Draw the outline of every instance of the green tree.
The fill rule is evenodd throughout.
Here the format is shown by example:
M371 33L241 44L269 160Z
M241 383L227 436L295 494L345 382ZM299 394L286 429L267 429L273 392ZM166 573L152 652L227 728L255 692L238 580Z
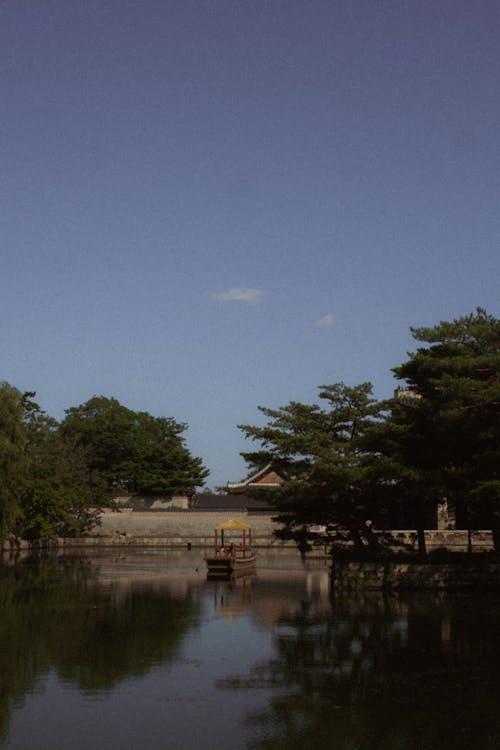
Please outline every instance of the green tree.
M3 384L0 389L0 539L10 532L23 538L42 539L57 535L78 534L88 529L97 519L98 510L103 504L105 496L102 483L92 473L88 465L85 450L70 437L63 436L59 431L57 422L40 409L33 399L34 392L22 393L8 384Z
M389 496L384 491L391 462L367 447L369 433L383 417L382 405L372 398L372 385L366 382L352 388L340 383L321 387L319 391L319 399L327 404L327 409L317 404L310 405L294 402L278 409L259 408L269 422L263 427L244 425L239 426L247 437L261 443L261 451L241 454L253 468L259 468L271 461L288 479L282 488L268 495L282 513L280 519L285 525L285 533L311 523L325 525L332 532L345 531L358 546L373 540L368 522L380 517L390 509L382 506Z
M169 494L182 491L191 492L198 486L202 486L209 472L203 467L202 460L191 455L182 435L187 426L167 417L154 417L146 412L135 412L120 404L116 399L98 396L77 407L68 409L61 426L61 433L66 437L72 437L89 451L90 466L105 480L109 492L122 491L137 494Z
M409 360L393 370L397 377L405 381L409 389L407 398L394 399L389 430L393 456L413 475L413 492L428 505L444 497L455 503L461 525L494 528L498 543L500 522L500 321L479 307L475 313L431 327L411 328L414 338L426 345L409 355Z
M0 539L13 530L15 524L20 514L20 503L19 482L22 475L22 469L26 439L23 421L24 412L23 397L21 393L7 383L1 383L0 388Z
M70 436L62 434L56 421L47 415L31 398L35 394L24 394L24 424L26 443L22 476L20 480L20 501L21 515L17 525L18 534L24 538L44 539L54 535L66 536L77 535L87 530L97 523L99 511L107 503L104 483L89 466L87 451Z

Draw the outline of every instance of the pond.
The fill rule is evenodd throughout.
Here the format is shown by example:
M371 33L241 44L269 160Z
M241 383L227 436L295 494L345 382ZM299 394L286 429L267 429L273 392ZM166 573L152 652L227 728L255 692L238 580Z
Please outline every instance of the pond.
M374 592L335 595L330 592L328 566L321 560L304 563L295 553L260 552L256 575L230 582L207 581L201 552L136 551L96 557L78 556L28 560L0 567L0 746L9 750L63 749L136 750L216 748L220 750L281 750L334 748L338 750L414 750L500 747L500 596L495 593L404 593L392 595Z

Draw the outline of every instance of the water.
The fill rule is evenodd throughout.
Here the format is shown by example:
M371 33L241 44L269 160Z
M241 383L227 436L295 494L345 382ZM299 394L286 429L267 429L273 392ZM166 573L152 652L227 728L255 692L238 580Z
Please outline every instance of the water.
M327 569L321 562L304 567L299 557L289 553L261 553L256 576L233 582L207 582L200 551L184 552L134 553L117 556L60 558L0 567L0 746L9 750L68 750L188 749L313 750L453 750L469 748L492 750L500 745L500 596L491 593L463 594L411 593L391 597L378 593L330 596Z

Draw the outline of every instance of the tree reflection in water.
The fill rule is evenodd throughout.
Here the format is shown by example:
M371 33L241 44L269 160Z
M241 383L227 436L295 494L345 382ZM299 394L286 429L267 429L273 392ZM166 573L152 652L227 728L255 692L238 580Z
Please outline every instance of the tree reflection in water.
M164 589L158 591L139 585L124 588L117 582L104 586L97 583L97 569L87 562L77 563L73 560L69 566L48 559L9 567L0 567L0 740L7 735L12 708L22 702L23 697L35 688L38 680L52 669L62 678L88 693L109 690L124 679L144 675L155 665L168 663L174 656L186 629L191 625L197 606L189 597L176 598Z
M257 665L248 679L234 678L220 682L219 686L234 689L268 687L277 692L266 711L252 716L250 721L260 738L251 745L252 750L276 750L312 747L318 750L332 747L338 750L442 750L474 747L491 750L500 746L500 677L500 598L492 595L414 595L389 597L375 593L363 596L336 597L327 613L319 611L305 601L301 612L280 619L275 628L275 659Z
M103 726L113 748L117 731L130 747L149 738L149 747L163 747L165 736L178 747L205 747L225 716L224 733L217 747L259 750L331 749L340 750L491 750L500 746L500 641L500 596L493 594L406 594L390 597L378 593L329 597L327 571L308 571L281 556L262 560L255 579L226 583L208 583L190 559L169 560L170 574L165 578L166 557L145 563L140 556L108 562L46 561L0 569L0 727L5 738L12 710L39 687L44 690L52 670L64 690L54 693L54 702L76 688L85 698L74 702L80 720L91 715L95 704L105 713L92 738L101 743ZM16 710L9 740L27 743L26 716ZM46 748L59 738L58 703L47 701L55 730L40 734ZM126 711L138 701L146 711L129 736ZM153 667L176 663L169 680L163 671L157 688ZM128 700L113 688L134 677ZM72 736L72 716L65 723L67 738ZM156 732L156 745L150 737L152 723ZM77 747L88 747L86 736ZM196 699L196 723L191 720Z

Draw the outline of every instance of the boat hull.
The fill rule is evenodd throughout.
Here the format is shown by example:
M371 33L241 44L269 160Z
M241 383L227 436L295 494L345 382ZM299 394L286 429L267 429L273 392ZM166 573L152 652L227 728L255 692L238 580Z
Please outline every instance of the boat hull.
M205 561L207 565L208 575L211 577L230 577L254 572L256 560L255 555L251 555L243 558L231 558L220 556L205 557Z

